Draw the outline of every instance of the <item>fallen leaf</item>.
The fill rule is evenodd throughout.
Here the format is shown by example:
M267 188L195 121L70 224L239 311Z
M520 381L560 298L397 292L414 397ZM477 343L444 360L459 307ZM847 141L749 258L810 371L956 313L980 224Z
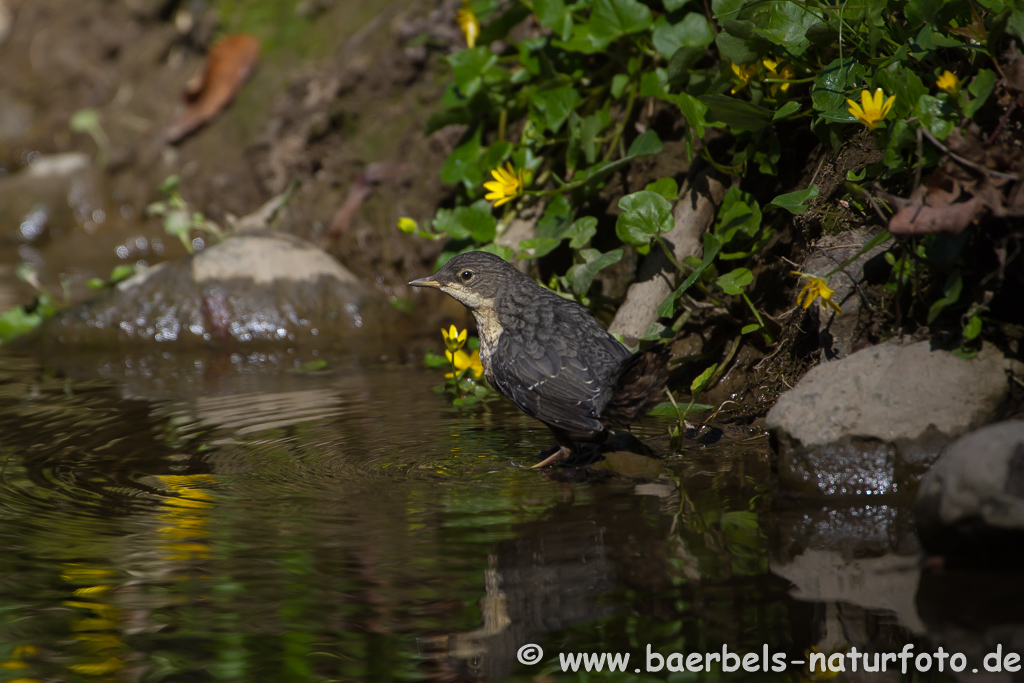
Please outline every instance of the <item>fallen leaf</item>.
M260 43L255 37L245 34L235 34L223 38L210 48L201 77L191 79L185 86L186 107L169 129L166 136L169 143L175 144L214 118L229 104L250 75L259 57Z
M953 204L945 207L935 207L922 204L911 204L897 212L889 221L889 231L894 235L916 235L938 233L955 235L961 233L974 219L987 210L979 198L973 197L967 201Z

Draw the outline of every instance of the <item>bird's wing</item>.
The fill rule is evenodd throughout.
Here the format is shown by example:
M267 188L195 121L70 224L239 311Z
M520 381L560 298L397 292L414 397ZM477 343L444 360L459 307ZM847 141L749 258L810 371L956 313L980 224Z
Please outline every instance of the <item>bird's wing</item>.
M575 433L591 433L603 431L604 427L598 416L609 396L611 373L628 351L587 315L588 320L581 328L579 320L552 320L549 327L534 328L531 334L502 334L493 353L493 359L490 380L495 388L526 413L554 427Z

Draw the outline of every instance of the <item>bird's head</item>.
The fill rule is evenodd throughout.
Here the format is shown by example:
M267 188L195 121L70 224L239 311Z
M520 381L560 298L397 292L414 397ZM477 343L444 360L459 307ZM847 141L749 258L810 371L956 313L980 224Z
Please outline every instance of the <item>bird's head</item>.
M511 279L522 274L501 258L488 252L474 251L455 256L431 276L408 282L410 286L436 288L451 296L472 310L492 307L496 298L503 288L508 286Z

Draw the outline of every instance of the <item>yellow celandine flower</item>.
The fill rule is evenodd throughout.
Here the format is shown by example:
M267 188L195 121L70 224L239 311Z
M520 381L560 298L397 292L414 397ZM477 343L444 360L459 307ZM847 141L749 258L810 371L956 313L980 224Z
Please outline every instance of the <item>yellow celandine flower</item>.
M407 234L412 234L418 228L418 224L414 219L407 217L400 217L397 223L397 227L403 232Z
M464 35L468 47L473 49L481 31L481 27L478 18L468 4L467 0L463 0L463 7L459 9L456 16L457 21Z
M959 93L961 86L960 82L956 75L946 69L936 81L936 86L950 95L954 97Z
M490 171L495 180L484 183L484 188L489 191L485 196L485 200L493 202L493 207L498 207L522 195L525 185L523 169L515 169L510 161L504 169L500 167Z
M756 76L759 70L759 65L755 63L747 65L738 65L732 62L731 69L739 82L732 88L731 93L734 94L746 86L753 77Z
M768 73L769 78L791 79L795 77L795 71L789 63L783 64L779 69L780 63L771 57L767 57L761 60ZM787 83L773 83L769 84L770 95L775 96L778 91L787 92L791 84Z
M840 306L834 302L831 298L834 292L823 278L813 275L796 271L790 271L791 273L808 279L808 281L799 292L797 298L797 304L805 309L809 308L815 299L821 298L821 305L823 309L831 308L838 314L843 314Z
M870 130L874 130L890 111L895 100L895 94L885 98L882 88L877 88L873 96L868 90L863 90L861 94L861 106L849 98L846 102L850 105L848 111Z
M475 350L469 355L464 350L459 350L453 353L450 351L446 351L446 356L450 362L452 362L457 372L461 372L467 369L471 370L474 377L478 379L482 376L483 372L482 364L480 359L479 350ZM454 373L446 373L445 377L450 378L454 377Z
M468 329L459 332L455 325L451 325L449 330L441 330L444 341L449 354L453 353L460 350L464 346L467 339Z

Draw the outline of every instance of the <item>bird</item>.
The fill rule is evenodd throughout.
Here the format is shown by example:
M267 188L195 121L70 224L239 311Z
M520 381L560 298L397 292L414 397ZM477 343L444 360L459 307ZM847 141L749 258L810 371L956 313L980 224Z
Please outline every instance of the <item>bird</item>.
M543 422L553 433L559 449L534 467L546 467L568 458L576 450L576 441L603 443L612 427L625 427L647 412L665 392L670 351L661 343L633 353L599 324L586 308L542 286L497 255L481 251L470 251L455 256L432 275L409 282L409 286L439 289L466 306L475 318L480 342L480 359L486 380L521 411Z

